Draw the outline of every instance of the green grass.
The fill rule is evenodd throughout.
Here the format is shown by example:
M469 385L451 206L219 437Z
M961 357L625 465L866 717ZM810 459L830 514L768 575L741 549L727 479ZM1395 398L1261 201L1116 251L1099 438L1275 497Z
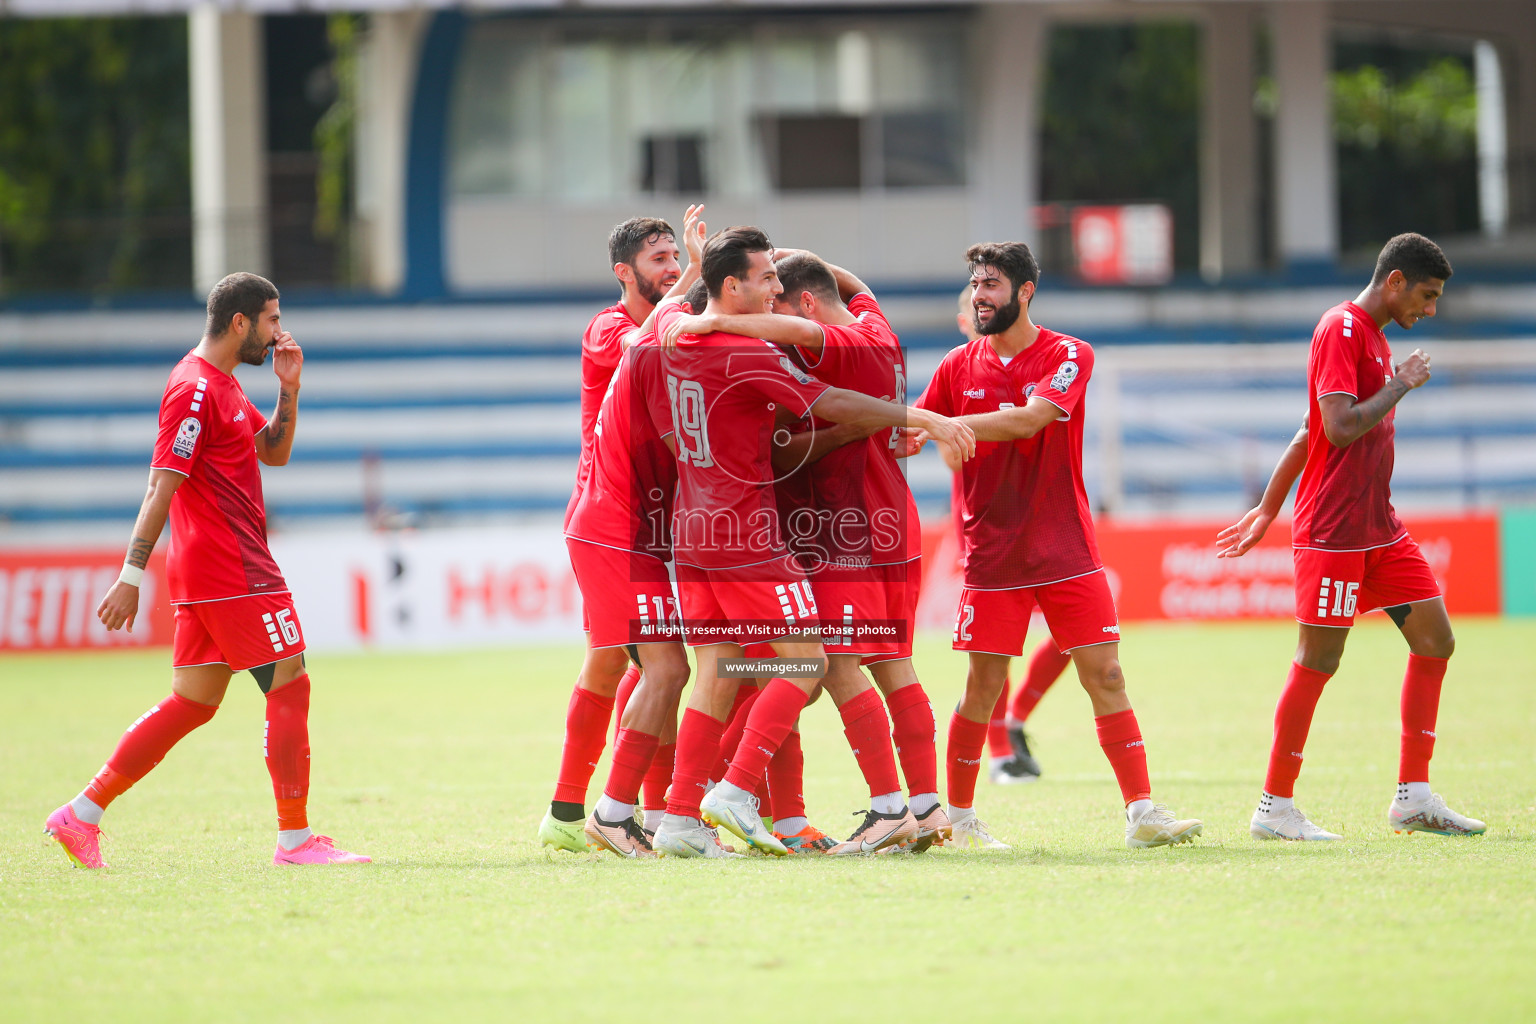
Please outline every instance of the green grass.
M1134 852L1123 849L1116 786L1094 738L1086 695L1068 678L1042 702L1031 731L1047 776L1029 787L980 787L978 808L1013 851L849 860L625 863L609 856L546 855L531 839L550 789L577 650L562 648L415 656L314 656L312 820L344 846L373 854L374 865L332 870L272 868L272 797L260 756L262 698L247 677L238 678L221 712L109 811L108 872L75 871L40 831L46 814L82 787L126 725L169 688L164 652L0 660L0 1020L313 1020L568 1019L727 1016L739 1019L1214 1020L1529 1020L1536 1012L1536 850L1533 814L1536 624L1463 620L1440 715L1435 787L1491 827L1479 840L1393 836L1384 819L1395 781L1402 642L1384 622L1359 627L1313 727L1299 798L1305 810L1348 841L1307 847L1251 841L1246 827L1263 775L1272 711L1295 638L1293 625L1127 627L1123 656L1159 799L1207 823L1195 846ZM814 822L845 833L862 798L858 774L829 704L806 712L807 797ZM921 647L918 666L944 721L963 680L963 661L936 640Z

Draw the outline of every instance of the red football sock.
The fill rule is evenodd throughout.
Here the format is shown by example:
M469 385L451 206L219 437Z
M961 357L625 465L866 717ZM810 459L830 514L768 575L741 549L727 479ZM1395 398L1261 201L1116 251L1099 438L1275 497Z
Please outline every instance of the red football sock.
M650 767L643 780L644 806L645 810L657 810L665 808L667 791L671 783L675 765L677 745L676 742L658 745L652 760Z
M564 742L554 798L558 802L584 804L589 783L605 746L605 736L615 701L577 685L573 690L567 713Z
M1133 800L1150 799L1151 793L1144 745L1134 711L1127 709L1123 711L1096 717L1095 721L1099 743L1110 762L1120 788L1124 802L1128 806Z
M615 744L622 726L624 712L628 702L639 682L641 677L641 671L631 663L622 677L615 694L613 721L613 736Z
M754 791L758 780L764 776L768 763L791 729L808 699L808 695L796 685L786 680L775 678L762 690L750 710L742 739L737 748L724 780L748 792Z
M1402 727L1399 782L1429 782L1429 763L1432 757L1436 734L1435 730L1442 684L1448 665L1448 659L1434 658L1410 653L1401 698L1401 717Z
M988 733L987 746L991 757L1012 757L1011 742L1008 737L1006 726L1011 682L1006 680L988 722Z
M952 717L949 728L946 761L949 804L956 808L971 808L974 803L974 793L987 731L987 724L969 721L956 712Z
M901 791L901 785L892 748L890 719L877 691L871 687L844 703L839 710L845 726L844 732L869 787L872 797Z
M805 813L803 794L803 778L804 760L800 734L791 729L768 764L767 775L775 818L804 817Z
M1053 639L1046 639L1036 650L1031 658L1025 678L1018 687L1009 710L1009 717L1021 723L1026 721L1042 697L1061 676L1071 661L1071 654L1059 652Z
M709 778L717 782L724 779L736 750L739 745L752 707L762 691L754 685L743 685L738 688L730 715L726 718L726 724L720 742L719 754L716 765Z
M104 768L87 787L87 795L95 803L104 808L157 765L171 748L192 730L208 722L216 712L217 706L197 703L173 693L130 725Z
M1307 668L1293 662L1283 691L1276 709L1273 741L1264 790L1272 795L1289 798L1293 796L1294 786L1302 765L1302 754L1317 704L1330 675Z
M264 755L276 798L279 830L294 830L307 828L307 796L310 778L310 749L307 725L311 686L307 673L268 693L266 700L266 721L264 741Z
M620 730L614 745L610 772L604 791L605 795L618 802L632 805L637 802L642 783L652 764L653 758L659 746L658 738L630 728Z
M937 793L936 725L932 704L920 684L914 683L894 691L887 700L892 724L892 738L909 794Z
M710 771L717 763L720 740L725 724L696 709L689 708L684 711L679 727L676 748L676 762L672 782L666 804L666 813L698 819L700 802L703 798Z

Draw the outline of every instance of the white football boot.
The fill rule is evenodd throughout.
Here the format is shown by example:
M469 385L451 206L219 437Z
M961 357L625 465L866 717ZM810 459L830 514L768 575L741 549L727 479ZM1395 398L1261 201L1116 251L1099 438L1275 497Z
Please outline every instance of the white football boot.
M1450 810L1440 794L1431 794L1430 798L1414 802L1406 802L1394 799L1389 810L1389 824L1395 833L1412 832L1425 832L1444 836L1459 837L1485 834L1487 827L1485 823Z
M1262 808L1256 809L1250 823L1250 833L1254 838L1262 840L1312 841L1325 841L1342 840L1342 836L1322 829L1309 821L1301 810L1293 805L1283 811L1266 815Z
M1203 823L1196 819L1175 819L1163 804L1155 804L1136 818L1127 820L1125 839L1127 847L1132 849L1179 844L1190 841L1203 832Z

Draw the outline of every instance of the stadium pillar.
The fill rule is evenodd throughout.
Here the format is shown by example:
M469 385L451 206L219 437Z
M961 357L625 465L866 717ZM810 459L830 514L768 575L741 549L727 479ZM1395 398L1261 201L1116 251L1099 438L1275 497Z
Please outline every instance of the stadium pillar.
M1536 222L1536 11L1525 9L1519 13L1520 23L1508 26L1507 34L1501 41L1501 57L1511 57L1509 72L1505 74L1506 92L1508 216L1511 223L1525 226Z
M1336 170L1331 103L1332 54L1328 3L1323 0L1287 0L1270 5L1270 23L1278 101L1274 140L1277 243L1281 262L1290 269L1335 265L1339 249Z
M1047 20L1035 4L995 3L982 6L974 46L978 68L983 69L985 88L981 90L981 109L978 128L979 151L974 184L971 237L976 240L1037 242L1033 209L1038 200L1039 178L1040 85L1043 75Z
M406 169L411 113L422 36L428 19L425 10L377 11L371 15L360 57L359 109L356 124L356 205L362 232L366 279L375 290L388 294L399 290L406 274L405 237Z
M262 18L246 11L224 10L215 2L203 2L191 10L188 23L192 170L193 245L193 286L203 293L229 272L268 273L267 183Z
M1200 262L1202 275L1211 281L1257 268L1259 232L1257 198L1256 131L1253 103L1254 82L1253 69L1254 25L1250 8L1245 4L1225 3L1204 6L1204 101L1202 107L1200 183Z

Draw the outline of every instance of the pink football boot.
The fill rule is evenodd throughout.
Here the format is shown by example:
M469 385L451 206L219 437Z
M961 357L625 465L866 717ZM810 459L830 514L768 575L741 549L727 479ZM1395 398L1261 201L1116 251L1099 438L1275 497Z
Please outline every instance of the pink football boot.
M353 863L371 863L371 858L365 855L351 853L337 848L329 836L313 835L295 850L285 850L279 843L274 854L273 863L279 865L328 864Z
M82 868L97 869L105 867L100 851L100 827L80 820L75 814L70 804L65 804L50 815L45 823L45 832L57 842L75 865Z

